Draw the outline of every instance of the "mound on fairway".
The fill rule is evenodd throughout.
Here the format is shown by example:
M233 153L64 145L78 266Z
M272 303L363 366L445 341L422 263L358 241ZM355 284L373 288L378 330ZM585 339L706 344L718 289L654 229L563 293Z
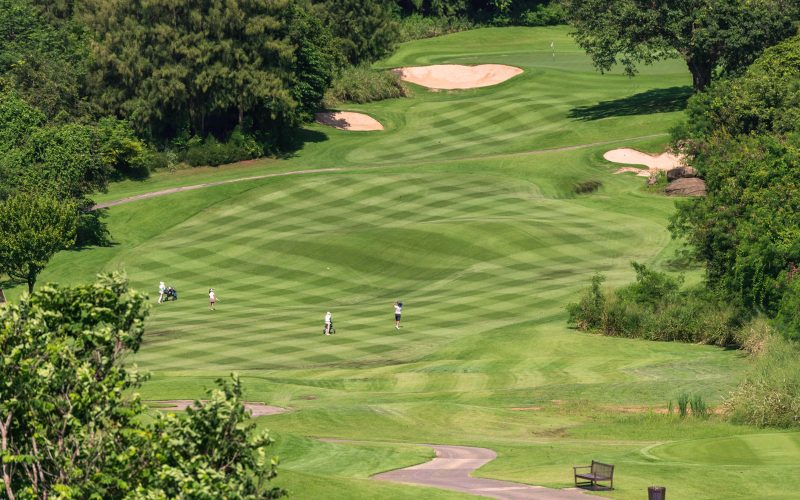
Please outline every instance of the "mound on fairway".
M370 131L383 130L384 128L382 124L373 118L365 114L353 112L321 112L316 114L315 118L318 123L336 128L341 130L356 131Z
M650 155L630 148L621 148L606 152L603 156L607 161L625 164L638 164L647 166L651 170L659 170L666 171L681 166L684 158L669 152L665 152L657 156ZM641 176L649 176L649 171L630 167L622 167L614 173L634 172Z
M483 64L475 66L453 65L437 65L417 67L408 67L398 68L394 70L403 80L433 89L469 89L496 85L522 73L522 69L512 66L492 64Z

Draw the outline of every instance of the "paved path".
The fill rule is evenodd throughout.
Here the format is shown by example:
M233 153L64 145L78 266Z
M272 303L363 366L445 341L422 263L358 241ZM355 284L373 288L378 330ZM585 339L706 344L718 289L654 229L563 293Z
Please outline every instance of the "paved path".
M391 164L342 168L338 167L330 168L311 169L274 173L238 178L165 189L127 197L121 199L99 203L93 206L92 209L101 209L150 198L182 192L234 183L286 176L336 172L393 168L397 168L396 162ZM501 153L435 160L415 160L403 163L403 165L426 164L434 162L439 163L480 159L493 159L522 156L527 156L562 151L568 151L597 146L657 137L667 135L666 133L659 133L642 136L583 144L514 153Z
M265 405L261 403L244 402L244 406L251 411L253 417L283 413L290 411L285 408ZM149 401L145 402L159 405L157 409L169 411L182 411L193 405L194 400L162 400L158 401Z
M473 447L441 445L431 445L437 455L432 461L406 468L375 475L372 479L410 484L430 486L493 498L509 500L568 499L576 500L597 499L602 497L586 494L574 488L560 490L505 481L471 477L470 473L497 457L496 453L490 449Z

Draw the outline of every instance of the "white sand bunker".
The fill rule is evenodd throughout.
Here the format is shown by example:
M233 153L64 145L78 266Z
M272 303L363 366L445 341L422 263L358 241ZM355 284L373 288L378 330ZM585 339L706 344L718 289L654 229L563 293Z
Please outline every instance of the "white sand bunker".
M398 68L393 71L400 75L402 80L434 89L468 89L496 85L524 72L519 68L505 65L487 64L474 66L454 65L436 65L417 67L410 67Z
M370 131L383 130L384 128L382 124L373 118L365 114L352 112L321 112L316 114L315 118L318 123L336 128L341 130L356 131Z
M618 169L615 173L633 172L640 176L646 177L650 175L650 170L656 170L667 171L682 166L684 157L667 152L663 153L657 156L650 155L633 149L624 148L607 151L603 157L608 161L616 163L645 165L649 169L640 169L632 167L625 167Z

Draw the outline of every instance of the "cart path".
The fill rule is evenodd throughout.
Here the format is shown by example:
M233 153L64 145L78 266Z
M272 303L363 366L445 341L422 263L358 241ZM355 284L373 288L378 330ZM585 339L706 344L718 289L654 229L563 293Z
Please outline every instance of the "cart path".
M324 173L370 170L377 169L397 168L399 165L395 163L369 166L336 167L298 170L265 174L197 184L159 190L123 198L116 200L98 203L92 207L93 210L106 208L137 201L181 192L242 182L278 177ZM667 135L667 132L642 136L561 147L511 153L492 154L434 160L416 160L402 163L405 165L411 165L437 163L445 163L472 160L509 158L575 150L624 142L653 138Z
M262 403L250 402L246 402L244 404L245 408L251 411L253 417L278 414L288 412L288 409L280 407L266 405ZM192 406L195 400L157 400L152 401L146 401L146 403L161 405L169 405L162 407L158 407L157 410L168 411L182 411Z
M487 497L508 500L524 499L529 500L560 499L582 500L602 497L585 494L578 488L555 489L499 480L472 477L470 473L496 458L497 454L492 450L484 448L446 445L424 445L433 447L437 457L428 462L405 468L374 475L371 479L409 484L430 486Z

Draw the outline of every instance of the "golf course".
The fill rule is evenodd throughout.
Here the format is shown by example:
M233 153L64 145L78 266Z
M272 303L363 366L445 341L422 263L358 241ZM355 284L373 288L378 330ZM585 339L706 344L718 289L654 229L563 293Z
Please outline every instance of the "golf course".
M524 70L498 85L462 90L434 90L408 83L411 96L340 108L374 117L385 130L360 133L309 123L302 132L303 145L290 155L221 166L157 172L144 181L122 180L94 197L104 208L114 244L58 253L39 277L39 282L88 283L98 272L125 271L133 287L149 294L152 305L141 350L128 360L152 375L140 391L145 401L202 399L216 379L239 373L247 400L288 410L255 418L277 441L268 451L281 458L274 484L287 490L291 498L471 498L463 492L370 479L373 475L426 462L435 456L430 444L488 448L498 454L472 476L560 489L573 487L573 467L597 461L615 465L614 489L590 494L615 499L646 499L648 485L665 486L671 499L786 498L798 495L789 478L800 477L800 433L733 425L714 410L707 420L666 411L682 393L700 396L716 411L749 366L742 351L715 346L612 338L577 331L567 324L566 304L576 301L598 271L612 288L633 280L632 260L699 282L703 269L686 265L667 228L676 200L648 189L643 178L614 172L621 166L602 159L611 148L631 148L657 155L665 150L693 88L683 60L660 61L631 78L619 70L600 74L564 27L485 28L404 43L374 69L450 64L501 64ZM159 281L175 286L180 299L157 304ZM336 335L322 336L325 311L332 312ZM403 301L402 328L394 329L393 302ZM208 289L217 293L216 310L209 310ZM111 202L155 192L162 194L115 204ZM13 300L24 292L21 286L5 292Z

